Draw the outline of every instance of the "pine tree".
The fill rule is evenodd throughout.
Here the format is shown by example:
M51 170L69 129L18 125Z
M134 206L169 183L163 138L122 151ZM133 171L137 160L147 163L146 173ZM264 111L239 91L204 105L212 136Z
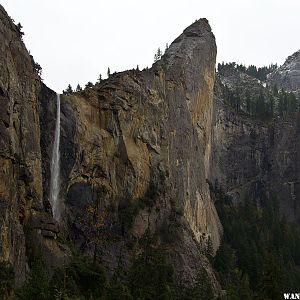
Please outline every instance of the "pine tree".
M105 295L104 299L113 300L123 299L126 300L133 300L129 288L125 283L127 279L127 273L122 256L120 256L118 260L118 264L110 281L105 291Z
M111 76L111 72L109 66L107 72L107 77L109 78Z
M158 48L157 52L154 56L154 62L156 62L161 59L162 55L162 52L160 48Z
M283 283L282 272L275 257L271 255L269 255L266 259L263 270L262 275L261 281L259 286L261 294L265 296L267 300L268 299L282 299L282 295L283 291L282 288Z
M273 91L272 91L274 96L277 97L278 95L278 89L276 83L273 87Z
M212 261L214 252L213 250L213 246L212 241L210 236L208 236L208 238L206 248L206 253L205 253L207 257L210 261Z
M42 72L42 68L39 64L35 62L34 64L34 68L38 76L41 76Z
M13 293L14 283L14 279L15 277L14 270L11 264L8 262L2 261L4 262L0 262L0 299L13 299L13 297L11 297L12 291Z
M251 117L252 112L251 111L251 100L250 95L248 90L246 93L246 111Z
M298 106L297 99L294 93L292 92L290 92L287 96L287 112L290 113L296 112L298 110Z
M274 98L272 94L269 95L270 103L269 102L270 106L270 116L272 117L274 116L275 102Z
M85 88L92 88L93 87L93 83L89 81L85 86Z
M80 85L78 84L76 88L76 92L78 92L82 91L82 89Z
M102 75L100 73L99 76L97 80L97 83L100 83L102 80Z
M23 37L24 33L23 30L22 32L23 26L20 24L22 23L19 23L15 26L17 26L17 29L21 37L22 35Z
M151 237L149 229L148 229L140 241L141 251L133 264L129 273L129 277L133 299L171 299L171 293L170 286L174 283L173 268L167 261L166 251L163 247L155 246L153 237Z
M278 112L280 116L283 116L284 110L284 99L283 101L284 96L281 92L279 95L278 104Z
M70 94L73 93L73 90L70 84L69 84L66 90L65 89L66 94Z
M166 42L165 52L166 54L166 52L169 48L168 42L167 44Z

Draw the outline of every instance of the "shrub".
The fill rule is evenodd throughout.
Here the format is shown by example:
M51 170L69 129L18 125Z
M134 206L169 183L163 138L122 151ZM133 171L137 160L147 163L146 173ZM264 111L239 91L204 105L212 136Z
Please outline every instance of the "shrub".
M3 261L4 262L0 262L0 299L8 299L12 293L13 292L14 282L14 270L12 266L9 262Z

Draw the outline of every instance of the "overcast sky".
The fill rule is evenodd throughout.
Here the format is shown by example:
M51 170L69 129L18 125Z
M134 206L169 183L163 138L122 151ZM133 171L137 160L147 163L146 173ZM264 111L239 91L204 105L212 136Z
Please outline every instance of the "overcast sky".
M158 47L165 48L165 44L170 43L189 25L197 19L204 17L208 19L217 40L218 52L217 60L226 62L233 61L246 64L254 64L260 66L276 62L282 64L287 56L300 49L300 0L188 0L182 1L172 0L84 0L0 0L0 2L15 21L21 23L25 32L24 41L36 61L42 66L44 82L58 93L70 83L74 88L78 83L84 86L89 81L95 82L101 72L105 78L109 66L112 72L133 68L139 65L140 69L152 65L154 55Z

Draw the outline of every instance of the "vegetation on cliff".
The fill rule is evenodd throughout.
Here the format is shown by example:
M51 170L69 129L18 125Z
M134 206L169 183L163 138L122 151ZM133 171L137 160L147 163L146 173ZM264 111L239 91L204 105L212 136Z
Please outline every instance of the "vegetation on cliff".
M159 245L156 238L148 230L140 240L136 248L134 257L129 268L125 266L123 257L120 256L117 268L111 278L107 278L101 264L84 255L77 249L69 244L73 250L73 257L69 263L55 270L52 276L48 273L39 243L33 242L32 236L32 232L28 233L28 238L29 242L27 248L31 272L30 277L21 290L13 291L13 273L11 273L11 267L6 267L2 269L0 274L1 278L8 274L12 274L2 281L1 293L2 299L20 299L24 300L35 299L45 300L56 299L101 299L105 300L130 299L150 300L155 299L175 300L210 299L214 298L213 290L206 274L206 270L200 270L198 275L193 282L187 281L183 278L175 274L173 266L168 261L169 250L167 245Z
M284 218L280 216L278 202L276 196L266 197L266 195L261 195L258 203L246 197L239 204L234 205L231 198L225 194L219 186L215 185L211 190L224 230L223 242L218 250L214 261L214 265L219 277L220 282L227 291L229 299L241 299L241 294L243 299L282 299L283 292L290 291L296 291L300 284L300 228L294 224L289 224Z
M225 63L223 62L218 64L217 69L218 67L218 72L222 72L227 68L235 68L242 72L246 73L246 74L255 78L259 80L264 81L266 80L268 75L278 68L277 64L272 64L268 66L258 67L254 66L256 65L251 65L247 67L245 65L241 64L236 64L235 62L229 63Z
M14 284L14 270L12 265L8 262L0 262L0 299L3 300L11 298L13 294Z
M222 86L221 96L224 101L234 108L236 112L242 112L248 114L252 119L267 120L277 116L283 116L300 111L300 101L299 96L293 92L286 91L282 88L278 89L276 85L271 86L263 85L258 81L254 81L251 79L255 78L259 80L266 80L268 74L276 69L277 65L272 65L268 67L256 68L258 67L252 65L247 68L247 67L233 63L218 64L218 72L225 80L229 77L235 78L233 83L229 85L225 83ZM241 78L242 74L246 74L252 77Z
M210 198L205 180L211 151L213 130L213 88L215 77L215 40L207 21L202 19L190 26L171 46L161 61L162 52L159 48L154 58L154 67L144 72L136 71L116 75L108 68L105 82L100 75L96 83L88 82L83 89L78 84L75 91L70 84L64 92L67 96L63 104L62 123L62 167L65 203L70 212L66 216L68 242L56 239L58 232L50 236L43 236L34 228L26 227L27 219L46 210L42 203L47 200L49 158L47 152L51 147L53 112L51 91L39 101L42 68L27 52L21 40L23 34L21 24L12 27L1 23L5 41L17 29L11 44L4 44L1 64L4 68L0 91L3 108L0 112L2 121L3 153L1 158L3 189L8 194L1 195L2 211L1 228L7 228L7 232L3 232L4 250L0 258L0 299L176 299L213 299L218 288L211 265L215 267L219 280L227 292L227 299L280 299L284 291L297 289L300 285L300 229L280 216L277 198L263 194L256 200L248 196L235 206L218 185L212 188L212 195L224 229L223 241L214 259L212 249L217 247L221 233L221 225ZM232 64L220 64L217 70L221 73L233 69L244 75L237 86L223 83L220 95L231 115L234 110L255 119L268 121L277 116L285 117L300 110L297 94L263 84L277 65L261 68ZM53 270L44 256L43 247L50 240L58 246L65 242L72 251L69 262ZM112 240L120 242L124 257L120 254L117 267L110 261L105 265L104 249ZM116 198L129 194L145 195L134 198L110 199L105 186L111 187ZM168 185L164 186L162 177L149 174L155 168L167 176ZM200 249L203 240L197 240L198 236L207 237L207 249ZM27 278L22 288L15 290L16 273L23 276L16 285L21 286ZM157 192L158 187L152 183L154 177L154 184L169 188L171 192ZM153 210L157 213L152 222L153 232L150 234L150 214ZM146 216L138 225L134 224L142 210ZM130 231L135 227L142 230L133 238ZM186 229L186 238L182 244L179 236ZM242 86L250 77L252 81L249 88ZM234 181L244 178L236 171ZM236 153L248 154L240 147ZM1 261L9 257L12 264ZM172 256L180 257L178 265ZM26 253L22 250L26 239ZM30 85L34 90L26 92ZM242 169L246 165L236 163ZM149 191L144 193L150 181ZM156 205L160 200L165 205ZM227 168L232 160L226 161ZM185 270L184 277L179 271ZM143 233L148 221L148 229ZM111 254L116 258L116 251Z

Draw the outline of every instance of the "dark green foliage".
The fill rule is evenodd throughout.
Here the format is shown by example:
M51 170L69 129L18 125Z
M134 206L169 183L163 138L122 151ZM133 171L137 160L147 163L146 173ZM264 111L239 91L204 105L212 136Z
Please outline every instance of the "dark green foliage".
M164 53L166 53L166 52L169 48L168 42L167 44L166 42L165 51Z
M129 300L138 299L142 300L153 299L163 300L214 299L213 291L206 270L199 270L198 276L192 283L184 280L180 275L176 276L168 258L170 245L159 243L157 238L147 230L143 237L135 241L135 246L132 250L132 256L127 260L125 265L123 257L119 257L119 263L111 279L107 280L105 273L95 257L87 257L70 245L69 246L72 251L72 259L56 270L52 276L48 274L46 265L43 258L41 248L29 226L26 232L26 248L30 273L30 277L23 288L16 293L18 299L90 299L115 300L120 299ZM119 216L124 228L124 235L132 221L133 217L139 209L151 208L157 202L158 190L151 183L145 197L136 201L134 205L128 200L121 201L119 208ZM92 225L100 207L100 206L96 205L89 208ZM97 199L105 198L107 192L104 187L97 191ZM208 240L207 249L207 256L212 254L211 244ZM175 223L180 214L174 207ZM101 253L99 248L96 253Z
M237 65L237 68L243 71L250 76L254 77L262 81L263 81L267 79L267 75L274 71L276 68L277 70L277 64L270 64L272 65L257 68L256 66L252 65L245 67L242 65Z
M69 84L67 88L65 88L67 89L63 91L63 94L69 94L73 93L73 90L71 85Z
M276 68L277 70L277 64L270 64L272 65L257 68L256 66L252 65L251 65L247 67L241 64L236 64L235 62L229 63L225 63L223 62L222 64L218 63L218 72L221 73L225 71L229 68L235 68L242 72L243 72L259 80L264 81L267 79L267 75L274 71Z
M161 59L162 55L162 52L160 48L158 48L156 54L154 56L154 62L156 62Z
M16 26L17 29L19 33L21 38L22 38L22 37L24 34L23 30L22 32L23 26L20 24L22 23L18 23Z
M190 282L182 281L182 278L177 281L173 291L173 298L170 299L185 300L199 300L216 299L213 293L213 290L210 282L206 272L203 268L202 270L199 270L199 272L196 278L194 283L192 285Z
M132 202L128 197L126 197L119 202L118 211L119 225L120 223L121 231L122 235L124 236L128 230L129 229L131 228L134 218L137 215L138 211L138 207L136 202Z
M249 300L254 298L254 295L250 288L248 276L244 274L236 268L231 275L231 280L229 284L228 282L227 289L227 299L232 300L237 300L244 299Z
M118 210L119 223L120 223L122 233L123 237L125 234L131 226L135 216L136 216L141 209L145 209L146 208L151 209L157 200L158 192L157 186L155 185L151 182L149 186L145 195L139 199L133 201L128 197L123 198L119 203Z
M14 282L14 270L12 266L9 262L3 261L4 262L0 262L0 300L2 300L9 299L13 292Z
M273 300L279 299L277 300L282 299L282 295L284 291L289 290L289 289L284 288L283 275L280 264L278 263L277 258L273 255L271 254L266 257L266 261L264 263L260 280L261 280L258 285L259 289L259 291L265 298L266 299L275 299Z
M119 281L111 281L108 285L105 291L105 295L103 298L103 299L108 300L117 300L121 299L126 300L132 300L134 299L131 294L129 289L128 286Z
M220 281L230 296L229 299L240 299L241 292L245 294L245 298L252 299L255 295L264 299L281 299L283 291L296 290L300 285L299 245L300 241L299 228L295 225L288 224L285 220L280 218L278 200L274 197L267 197L262 194L259 200L260 206L253 201L246 198L238 205L234 206L231 202L229 197L225 195L221 189L217 186L211 189L219 216L223 225L224 231L223 241L216 255L214 263L215 268L219 275Z
M231 273L236 267L236 257L235 252L230 245L225 242L223 242L219 248L217 252L217 254L215 258L215 262L216 270L222 275L224 275L224 278L222 278L222 282L227 280L231 277Z
M78 84L76 88L76 92L78 92L82 91L82 89L80 85Z
M41 76L42 74L42 68L36 61L34 64L34 68L38 76Z
M156 185L152 182L149 185L149 186L145 195L139 200L140 208L144 208L146 207L151 208L155 203L157 199L158 193L158 189Z
M261 88L258 94L251 95L248 89L243 95L239 89L240 88L230 88L225 85L222 89L222 97L228 104L234 108L236 112L242 111L241 105L245 105L243 112L245 112L254 119L267 120L277 115L283 116L289 114L299 111L299 101L296 96L293 92L287 92L282 89L279 93L275 87L273 90L265 90Z
M92 82L89 81L85 86L85 88L92 88L94 86Z
M43 256L40 243L36 239L36 237L29 226L25 227L26 241L26 252L28 259L29 266L31 270L30 277L21 290L17 291L17 298L26 300L37 299L45 300L56 299L60 299L64 296L70 297L72 299L99 299L104 290L104 286L106 281L104 273L101 267L89 257L84 256L78 251L73 250L73 257L72 261L61 268L56 270L51 278L47 271L47 268Z
M166 250L161 246L155 246L149 232L148 231L140 241L141 251L137 256L129 273L130 288L134 299L171 299L171 287L174 282L173 273L173 269L171 265L166 262Z
M51 294L53 298L57 295L66 296L72 299L100 299L103 294L106 281L106 277L102 268L90 258L83 255L78 252L73 257L72 262L60 269L56 270L50 282L50 288Z
M212 241L210 236L208 236L207 244L206 246L205 253L204 253L211 263L213 260L213 246Z
M29 278L21 290L17 291L18 299L39 299L43 300L50 299L49 276L43 256L40 243L29 225L24 228L26 239L26 254L28 258L28 264L31 270Z
M277 115L284 116L293 113L298 112L300 108L299 101L293 92L287 92L283 90L279 91L276 86L263 88L263 86L259 87L250 85L248 88L246 84L243 90L240 86L235 87L231 86L230 88L226 85L222 87L222 97L229 105L233 107L236 112L240 112L247 113L252 119L268 120ZM225 64L218 64L218 72L226 77L227 72L231 73L234 70L238 70L256 78L262 80L266 79L267 74L278 68L276 65L271 65L267 67L258 68L254 66L249 66L247 69L245 66L234 63Z
M96 298L101 296L104 286L105 281L105 277L104 273L102 269L98 264L94 262L88 257L79 256L74 258L72 262L67 269L66 273L68 278L75 283L79 291L79 295L83 295L87 298Z
M230 89L225 85L223 91L223 96L224 100L232 106L237 112L240 111L241 99L240 91L238 89L234 90Z
M130 289L129 290L127 276L128 278L128 273L124 265L123 258L124 257L120 256L118 261L118 265L110 281L107 285L105 289L104 296L103 298L109 300L117 300L121 299L128 300L133 300Z
M284 116L282 115L293 113L299 111L299 104L295 94L291 92L287 92L282 89L280 93L276 93L278 94L278 111L279 115Z
M130 289L133 299L148 300L154 299L171 300L214 299L213 291L206 272L204 269L200 270L199 271L198 275L193 283L187 281L180 277L175 276L173 266L167 261L168 253L168 248L165 246L157 244L154 237L149 234L151 233L147 230L140 242L140 250L129 272L129 277L128 275Z
M83 255L77 251L73 251L73 258L71 262L56 270L51 278L47 271L47 270L39 243L33 242L33 239L27 234L30 242L26 249L28 249L27 253L31 270L30 277L23 287L16 294L18 299L30 300L33 299L49 300L54 299L99 299L103 294L106 281L105 274L101 267L90 258Z
M37 299L46 300L51 299L50 293L49 282L49 278L47 273L45 264L42 258L40 258L36 257L32 267L30 277L29 279L21 290L17 293L18 297L18 299L30 300L31 299Z
M274 99L271 95L267 95L261 90L259 94L254 96L250 96L249 90L246 90L245 95L242 95L239 89L235 89L231 88L230 89L225 85L223 88L223 94L222 96L227 103L234 108L236 112L242 111L241 106L245 102L245 112L251 117L257 119L266 120L274 116Z
M48 300L53 299L75 299L130 300L137 299L141 300L154 299L171 300L214 299L213 291L209 279L205 270L199 270L198 276L193 283L185 281L182 277L176 277L172 266L168 261L168 246L159 244L154 236L147 230L143 237L138 242L133 260L130 267L126 267L122 257L119 258L118 265L111 279L107 281L105 274L101 266L91 258L83 255L81 252L70 246L73 254L72 260L56 270L51 278L47 272L40 247L37 243L33 243L34 239L32 233L27 234L29 243L27 252L31 269L31 274L29 279L23 288L16 293L17 299L29 300L34 299ZM12 287L13 273L11 267L1 269L0 276L6 278L1 282L5 289L6 296L10 292Z

